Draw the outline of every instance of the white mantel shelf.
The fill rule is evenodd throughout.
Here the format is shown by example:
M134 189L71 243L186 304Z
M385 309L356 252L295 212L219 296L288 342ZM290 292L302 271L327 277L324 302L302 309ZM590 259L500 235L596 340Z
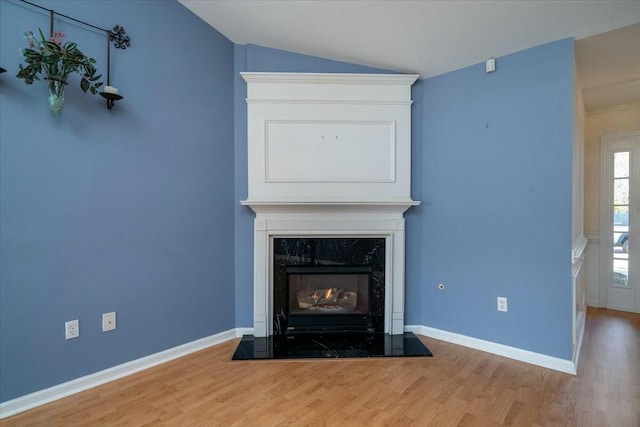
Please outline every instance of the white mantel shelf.
M273 209L277 210L288 209L306 210L310 209L325 210L347 209L352 210L367 210L371 211L378 210L390 210L403 212L413 206L418 206L421 201L407 200L350 201L338 200L323 201L317 200L293 200L289 201L283 200L274 201L256 200L248 200L240 201L241 205L251 207L254 212L258 213L262 211Z
M298 199L289 201L285 200L270 201L266 200L250 200L249 199L239 202L243 205L250 206L254 205L258 206L263 205L272 205L276 206L291 205L327 205L331 206L340 205L363 206L383 206L387 205L400 206L416 206L420 204L420 201L408 200L378 200L374 201L342 200L302 200Z

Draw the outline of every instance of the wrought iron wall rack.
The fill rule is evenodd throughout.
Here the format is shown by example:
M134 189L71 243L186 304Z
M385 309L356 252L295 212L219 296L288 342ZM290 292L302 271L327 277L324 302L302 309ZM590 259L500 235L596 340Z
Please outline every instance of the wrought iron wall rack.
M120 49L127 49L131 44L131 38L127 35L123 26L115 25L112 30L105 29L56 11L31 2L26 0L20 0L21 2L36 8L47 11L50 17L50 34L53 34L54 17L56 15L92 28L106 33L107 37L107 82L104 91L99 94L107 99L107 105L108 109L112 109L116 100L124 99L114 87L110 86L110 46L112 42L114 47Z

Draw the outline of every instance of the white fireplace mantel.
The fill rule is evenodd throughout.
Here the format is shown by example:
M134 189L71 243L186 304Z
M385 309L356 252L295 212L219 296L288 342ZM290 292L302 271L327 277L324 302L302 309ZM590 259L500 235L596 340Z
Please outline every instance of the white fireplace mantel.
M410 87L418 76L412 75L257 73L241 73L247 83L248 135L248 198L240 203L251 207L256 214L254 225L254 336L267 336L273 334L273 237L385 237L385 333L401 335L404 331L404 211L420 203L410 198L411 106Z

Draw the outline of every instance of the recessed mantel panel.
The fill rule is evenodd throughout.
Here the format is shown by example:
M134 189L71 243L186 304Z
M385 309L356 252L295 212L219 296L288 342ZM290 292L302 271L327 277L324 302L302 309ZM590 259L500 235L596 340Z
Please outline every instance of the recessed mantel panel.
M290 120L288 121L266 121L265 150L265 183L393 183L395 179L395 121L364 121Z

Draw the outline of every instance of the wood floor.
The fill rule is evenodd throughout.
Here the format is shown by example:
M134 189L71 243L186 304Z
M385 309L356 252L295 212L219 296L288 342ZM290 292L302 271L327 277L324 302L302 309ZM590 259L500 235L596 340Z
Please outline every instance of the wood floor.
M331 426L544 426L613 427L640 426L640 315L597 309L589 309L578 376L572 376L428 338L422 340L435 353L435 358L414 358L307 361L272 361L230 362L237 340L216 346L114 382L69 397L1 421L1 426L255 426L304 425Z

